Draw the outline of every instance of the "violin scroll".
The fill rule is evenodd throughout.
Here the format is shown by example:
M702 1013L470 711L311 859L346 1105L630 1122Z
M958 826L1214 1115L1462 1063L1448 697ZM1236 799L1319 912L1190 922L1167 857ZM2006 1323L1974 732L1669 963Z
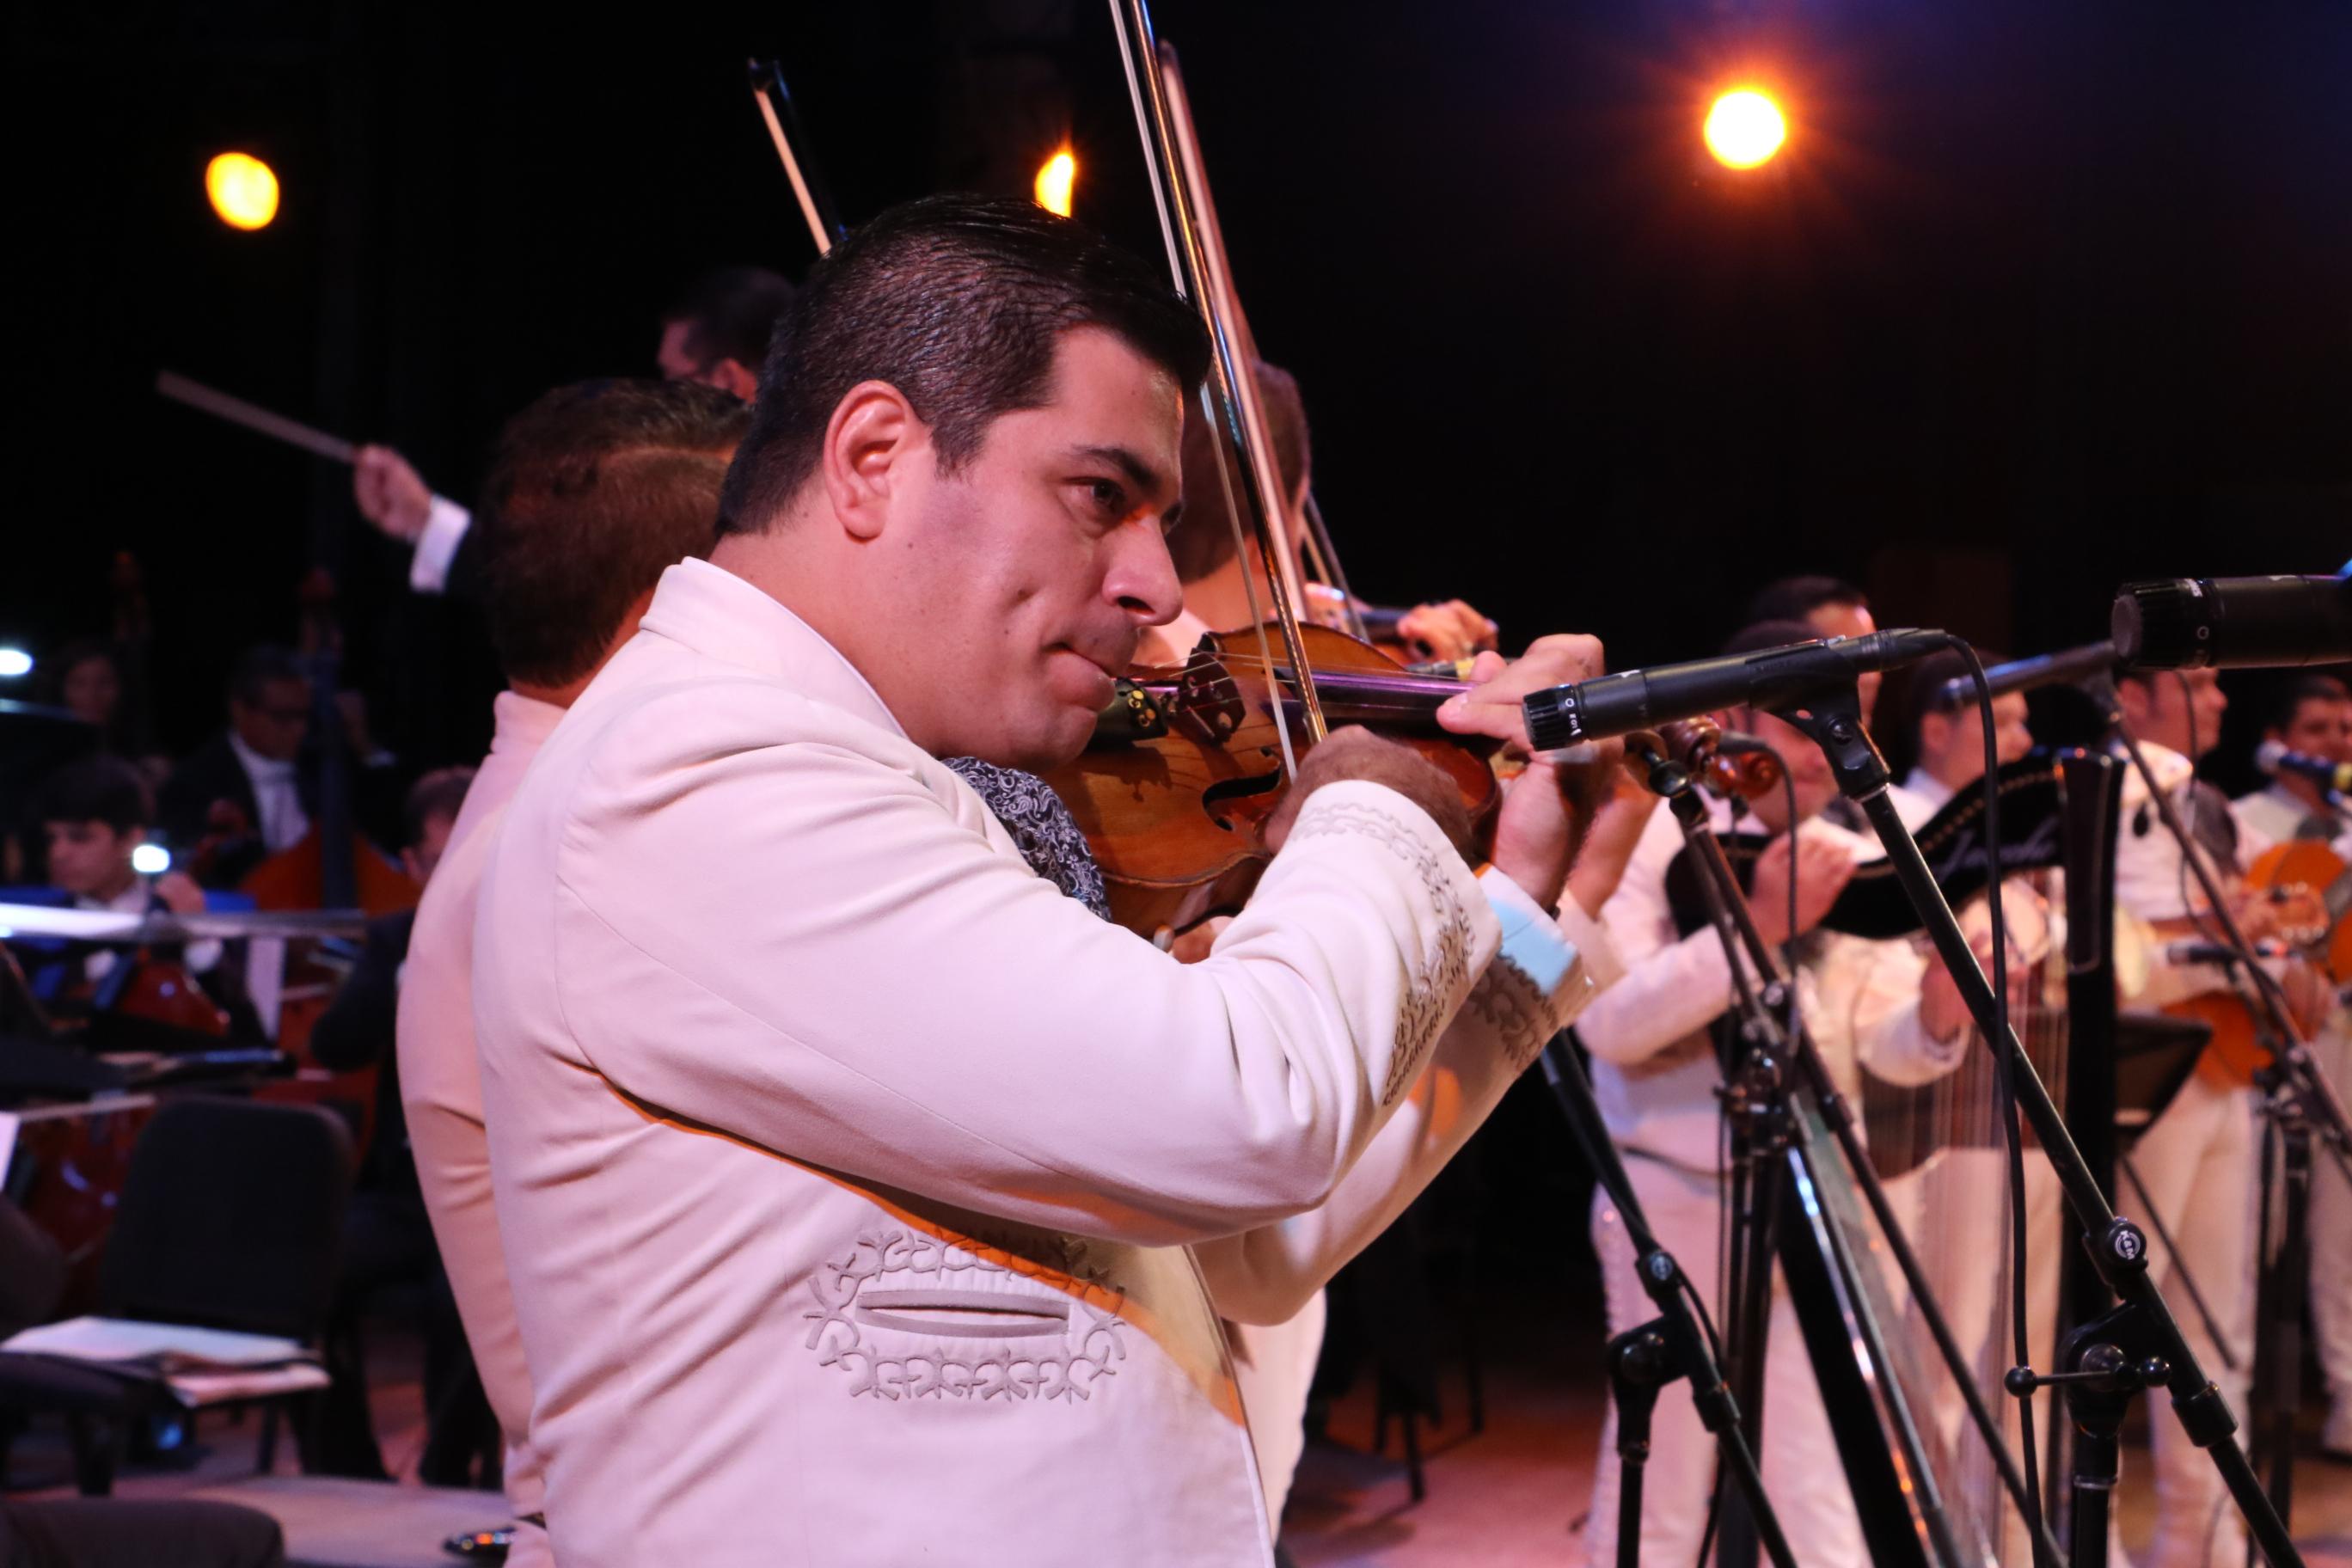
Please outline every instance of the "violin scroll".
M1713 720L1702 717L1664 724L1657 730L1666 755L1685 769L1702 788L1722 799L1758 799L1780 786L1783 773L1776 758L1769 752L1725 747L1723 731Z

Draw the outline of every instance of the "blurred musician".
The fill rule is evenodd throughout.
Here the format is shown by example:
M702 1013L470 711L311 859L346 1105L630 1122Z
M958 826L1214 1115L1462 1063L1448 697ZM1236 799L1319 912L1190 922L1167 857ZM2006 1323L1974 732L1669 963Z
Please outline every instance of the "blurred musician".
M1794 575L1773 580L1757 592L1746 609L1746 624L1752 626L1769 622L1804 623L1812 637L1826 638L1866 635L1878 629L1866 595L1856 585L1839 578L1823 575ZM1875 718L1883 675L1873 670L1858 677L1860 708L1866 723Z
M133 855L146 842L152 817L146 784L132 764L118 757L100 752L67 766L47 779L37 793L37 814L46 844L50 883L79 909L139 915L199 912L205 906L204 891L187 874L174 868L151 879L137 869ZM82 985L100 983L121 960L116 949L100 948L86 952L78 963L31 965L27 975L37 995L49 1002ZM205 984L219 967L224 947L217 940L187 943L181 955L182 965Z
M1907 1141L1916 1177L1889 1177L1887 1185L1909 1212L1904 1223L1945 1318L1975 1367L2004 1369L2014 1363L2009 1285L2011 1247L2007 1143L1999 1127L1989 1058L1972 1023L1963 1023L1964 1069L1913 1100L1873 1151ZM1906 826L1916 833L1957 797L1980 784L1985 768L1981 715L1973 697L1947 698L1948 682L1969 672L1965 658L1948 649L1913 666L1903 690L1901 728L1884 735L1889 752L1916 759L1889 794ZM2063 960L2063 872L2054 869L2009 879L2010 992L2029 1051L2047 1047L2036 1036L2036 1019L2048 1016L2050 975L2029 957ZM2032 1147L2024 1151L2028 1340L2037 1367L2053 1352L2062 1258L2059 1253L2062 1194L2045 1155ZM2025 695L2011 692L1993 700L1997 760L2005 767L2033 750ZM1977 1438L1959 1434L1965 1412L1959 1390L1939 1369L1930 1381L1942 1434L1970 1468L1979 1463ZM1999 1503L2006 1562L2029 1561L2032 1549L2015 1509ZM1984 900L1961 906L1962 923L1990 950ZM1934 1361L1933 1342L1915 1310L1908 1326L1923 1363ZM1987 1371L1981 1389L1990 1408L2002 1408L1997 1379ZM2047 1032L2063 1029L2063 1016L2040 1025ZM1997 663L2000 656L1979 649L1983 663Z
M2131 1154L2156 1215L2172 1236L2179 1253L2153 1259L2153 1276L2161 1289L2179 1268L2194 1276L2235 1368L2225 1363L2201 1312L2175 1311L2186 1337L2243 1427L2252 1346L2256 1247L2254 1098L2252 1091L2200 1068L2143 1134ZM2228 700L2212 670L2124 674L2116 683L2120 710L2190 834L2228 887L2264 844L2250 830L2242 832L2220 793L2194 777L2194 763L2218 743ZM2245 1552L2242 1526L2208 1458L2189 1443L2167 1404L2156 1400L2150 1414L2158 1509L2153 1552L2145 1568L2183 1568L2240 1561ZM2126 771L2123 786L2116 890L2118 910L2149 924L2161 941L2201 936L2195 916L2203 904L2178 845L2159 821L2137 771ZM2148 1000L2157 1004L2229 988L2227 975L2209 967L2157 963L2152 969ZM2166 1292L2178 1304L2182 1299L2177 1281Z
M1203 633L1242 629L1254 624L1251 595L1254 590L1259 616L1271 616L1269 593L1254 548L1246 563L1236 546L1215 427L1188 403L1182 439L1184 507L1167 541L1183 590L1184 608L1172 623L1150 629L1137 656L1139 665L1181 665ZM1255 371L1276 465L1285 487L1286 530L1305 578L1306 501L1311 484L1311 444L1307 416L1297 381L1286 370L1259 360ZM1495 624L1460 600L1416 605L1397 623L1395 637L1413 658L1452 662L1496 647ZM1341 626L1345 613L1336 591L1313 584L1314 618Z
M299 657L283 647L259 646L247 649L233 667L226 695L229 726L174 767L159 795L159 817L174 855L201 863L206 886L232 887L264 857L291 848L308 833L315 805L315 776L301 765L312 712L310 680Z
M793 287L780 276L756 267L730 267L703 273L662 313L655 359L661 377L713 386L744 402L752 397L773 325L793 298ZM362 515L385 534L414 545L410 585L420 593L442 593L455 574L463 582L471 573L457 559L472 518L467 508L433 492L408 459L391 447L371 444L359 448L354 464L354 499Z
M2311 1301L2318 1354L2329 1387L2329 1408L2322 1443L2331 1457L2352 1462L2352 1194L2336 1163L2324 1156L2315 1159L2310 1218ZM2315 781L2283 772L2267 787L2242 797L2231 805L2242 829L2282 843L2313 838L2328 845L2339 860L2352 863L2352 814L2328 807ZM2263 739L2331 763L2352 763L2352 690L2333 676L2305 676L2294 680L2263 731ZM2335 1008L2310 1041L2319 1064L2340 1091L2352 1083L2352 1016L2340 992Z
M1985 767L1980 712L1972 695L1953 701L1943 695L1949 680L1968 674L1968 663L1958 652L1945 651L1931 656L1914 668L1907 688L1907 735L1892 738L1906 742L1914 763L1890 793L1908 826L1916 831L1960 792L1981 781ZM2004 765L2022 759L2033 747L2033 736L2028 725L2028 701L2023 692L1997 696L1992 706L1998 762ZM1998 656L1979 649L1979 658L1987 666L1998 662Z
M2297 773L2280 772L2265 788L2239 798L2231 807L2242 826L2274 844L2306 837L2334 844L2340 854L2352 855L2352 814L2329 804L2318 782ZM2352 761L2352 689L2334 676L2315 675L2297 678L2278 704L2261 738L2299 753L2335 763Z
M472 1014L472 956L476 898L508 801L566 708L638 626L662 572L677 560L709 553L726 464L751 416L747 405L698 384L609 381L549 392L508 424L485 489L481 596L509 688L496 700L496 735L454 827L450 847L417 912L400 1001L398 1042L401 1084L422 1187L480 1375L505 1440L504 1488L518 1521L509 1562L515 1568L548 1563L541 1462L527 1438L531 1396L492 1199Z
M1604 1116L1652 1226L1705 1298L1719 1302L1721 1069L1714 1027L1734 1004L1728 961L1712 926L1685 933L1668 895L1668 871L1685 846L1676 819L1663 810L1651 816L1617 889L1601 911L1625 974L1591 1002L1578 1023ZM1726 728L1764 737L1785 757L1795 789L1796 822L1778 787L1748 805L1756 821L1779 837L1761 852L1749 897L1758 926L1775 945L1795 942L1804 1016L1830 1067L1852 1095L1863 1067L1890 1082L1918 1085L1950 1072L1959 1060L1966 1010L1948 976L1905 943L1873 942L1816 929L1860 861L1876 854L1874 846L1822 817L1837 792L1825 758L1812 742L1778 718L1742 709L1721 716ZM1804 1541L1806 1563L1858 1568L1868 1560L1798 1323L1777 1285L1768 1342L1762 1459L1765 1484L1792 1541ZM1660 1394L1643 1500L1643 1561L1696 1561L1717 1456L1682 1383ZM1635 1276L1633 1246L1606 1196L1596 1195L1591 1229L1602 1265L1612 1335L1646 1321L1654 1310ZM1611 1562L1615 1550L1618 1473L1613 1416L1603 1433L1586 1547L1591 1562ZM1737 636L1725 650L1736 654L1806 639L1813 631L1804 623L1765 622ZM1732 806L1710 798L1710 821L1719 834L1734 826ZM1798 902L1791 926L1788 900L1792 876Z

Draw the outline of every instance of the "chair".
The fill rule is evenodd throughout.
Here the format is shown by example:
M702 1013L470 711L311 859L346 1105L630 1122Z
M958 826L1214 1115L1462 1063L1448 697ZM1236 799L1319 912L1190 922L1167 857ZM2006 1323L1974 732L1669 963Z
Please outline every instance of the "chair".
M101 1315L282 1336L315 1346L322 1331L333 1287L343 1213L355 1162L349 1133L335 1115L316 1107L189 1096L165 1102L139 1137L100 1268L96 1310ZM65 1415L74 1437L76 1484L86 1496L106 1496L133 1429L157 1404L160 1389L151 1383L49 1357L0 1353L0 1411ZM280 1406L308 1399L299 1394L267 1397L257 1464L264 1472L273 1467Z

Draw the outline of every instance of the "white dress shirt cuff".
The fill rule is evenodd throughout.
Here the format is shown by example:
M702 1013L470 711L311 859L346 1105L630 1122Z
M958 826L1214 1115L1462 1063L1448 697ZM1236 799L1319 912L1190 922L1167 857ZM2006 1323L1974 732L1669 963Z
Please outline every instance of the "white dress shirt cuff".
M409 577L410 588L421 594L440 594L446 587L450 566L472 521L468 510L437 494L431 499L427 520L417 538Z

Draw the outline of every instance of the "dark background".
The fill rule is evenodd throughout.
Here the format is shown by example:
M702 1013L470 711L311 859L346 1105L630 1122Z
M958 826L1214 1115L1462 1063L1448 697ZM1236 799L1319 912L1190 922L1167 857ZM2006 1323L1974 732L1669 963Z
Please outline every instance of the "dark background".
M1299 374L1315 422L1318 491L1360 591L1387 602L1460 594L1500 618L1511 643L1564 626L1601 632L1620 666L1712 652L1756 583L1785 570L1833 571L1868 584L1887 624L1937 623L2016 653L2100 636L2112 587L2130 575L2332 570L2352 547L2352 7L2333 4L1644 0L1290 3L1164 0L1156 21L1182 50L1239 279L1264 351ZM387 740L416 763L468 755L483 733L467 610L406 595L403 554L358 522L342 472L154 399L152 373L166 365L340 432L397 443L445 493L468 498L499 421L541 389L585 375L648 371L665 297L705 265L754 260L797 275L813 255L742 81L747 53L780 55L846 216L950 185L1017 190L1066 132L1080 154L1079 215L1159 255L1108 16L1094 4L690 4L604 16L571 6L289 3L14 7L5 68L16 182L16 405L0 637L39 649L106 625L110 553L138 552L159 619L155 679L165 741L184 748L216 721L218 678L240 645L293 632L293 585L315 559L339 574L354 658ZM1782 157L1747 176L1717 170L1697 137L1712 93L1743 79L1777 87L1795 126ZM265 156L285 184L280 218L257 235L219 225L200 188L205 159L232 146Z

